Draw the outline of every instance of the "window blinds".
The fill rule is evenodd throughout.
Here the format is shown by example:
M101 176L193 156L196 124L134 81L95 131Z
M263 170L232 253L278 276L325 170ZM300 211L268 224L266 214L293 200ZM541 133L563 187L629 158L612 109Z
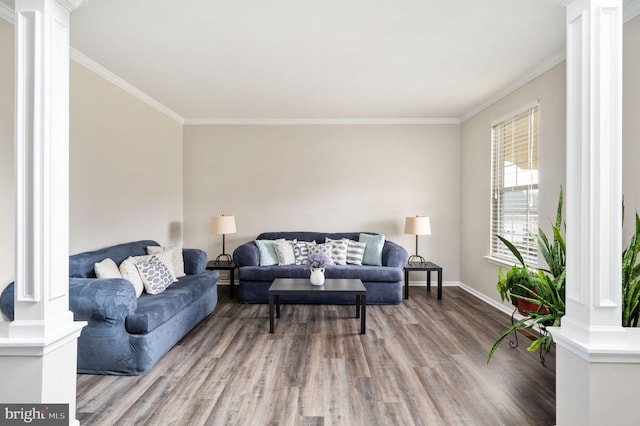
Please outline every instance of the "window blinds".
M492 257L512 261L517 261L508 249L495 235L499 235L511 241L519 250L526 263L537 265L538 251L536 241L532 234L538 233L538 104L492 127L492 183L491 206L491 243L490 252Z

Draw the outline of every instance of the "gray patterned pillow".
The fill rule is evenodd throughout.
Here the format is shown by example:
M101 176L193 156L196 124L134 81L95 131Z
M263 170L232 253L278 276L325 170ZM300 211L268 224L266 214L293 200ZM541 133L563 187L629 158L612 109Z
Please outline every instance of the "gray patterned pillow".
M161 293L175 280L175 276L171 272L167 266L155 255L152 255L148 260L138 262L135 264L141 276L145 289L148 294L157 294Z
M308 263L308 250L307 246L311 243L304 241L297 241L294 243L292 243L295 259L295 265L304 265Z
M350 240L348 241L347 258L347 264L358 265L362 265L362 263L366 246L366 242L361 242Z
M308 252L309 255L314 254L320 254L325 255L328 259L332 260L331 248L331 244L324 243L322 244L307 244Z
M331 246L331 256L330 258L333 264L340 265L347 265L347 257L348 239L344 238L345 239L334 240L327 237L324 241Z

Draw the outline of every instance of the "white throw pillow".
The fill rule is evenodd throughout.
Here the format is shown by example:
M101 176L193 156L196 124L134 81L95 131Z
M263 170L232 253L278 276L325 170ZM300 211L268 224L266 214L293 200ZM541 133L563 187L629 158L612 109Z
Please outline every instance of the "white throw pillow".
M183 256L182 247L169 247L151 246L147 246L147 252L149 255L154 254L158 254L162 252L167 251L171 252L172 258L172 265L175 276L177 278L181 277L186 275L184 269L184 261Z
M314 254L321 254L326 256L333 265L333 262L331 261L332 257L331 252L331 244L324 243L322 244L307 244L308 252L309 255Z
M122 278L131 282L135 290L136 297L140 297L144 290L144 285L141 278L132 256L123 261L120 265L119 269L122 275Z
M122 275L119 270L115 262L111 258L107 258L99 262L94 264L94 270L97 278L122 278Z
M174 281L175 277L170 270L167 264L159 259L158 255L151 255L148 260L139 261L135 263L143 282L146 293L154 295L161 293L167 289L171 284Z
M273 242L273 247L276 253L278 260L278 265L292 265L296 263L296 258L294 252L293 244L295 244L297 240L289 241L281 241L277 240Z

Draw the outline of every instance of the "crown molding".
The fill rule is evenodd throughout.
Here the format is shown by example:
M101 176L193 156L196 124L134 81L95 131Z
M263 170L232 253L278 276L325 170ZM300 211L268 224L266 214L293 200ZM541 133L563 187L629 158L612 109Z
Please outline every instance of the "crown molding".
M623 4L623 19L625 23L639 15L640 15L640 0L625 0Z
M184 118L177 113L162 104L153 98L118 76L113 73L75 49L70 47L70 56L73 60L102 77L116 86L174 120L181 124L184 124Z
M231 119L233 118L223 119L184 119L184 125L399 125L452 124L460 124L460 119L453 117L446 117L444 118L296 118L268 119L247 118Z
M12 24L16 23L15 22L15 11L8 6L3 3L0 3L0 18L1 18Z
M87 5L89 1L90 0L57 0L58 4L59 3L71 12L75 10L79 7L82 7Z
M486 101L467 112L460 117L460 121L464 122L474 116L478 113L489 107L523 86L541 75L555 66L566 60L566 50L561 51L539 65L517 80L512 83L504 89L493 96Z

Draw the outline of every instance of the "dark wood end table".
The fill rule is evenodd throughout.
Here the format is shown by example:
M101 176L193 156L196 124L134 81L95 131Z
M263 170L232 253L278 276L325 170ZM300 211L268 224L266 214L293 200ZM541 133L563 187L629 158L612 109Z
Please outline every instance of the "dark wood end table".
M235 272L236 266L234 262L224 261L220 261L212 260L208 262L206 268L208 270L229 271L230 295L231 299L235 298L234 297L234 290Z
M409 298L409 273L412 271L427 271L427 291L431 292L431 271L436 272L438 276L438 290L437 299L440 300L442 299L442 267L431 262L413 262L407 264L404 268L404 276L405 280L404 289L404 298L407 299Z
M288 294L304 295L321 294L353 294L356 298L356 318L360 318L361 326L360 334L366 334L366 289L360 279L326 279L323 286L317 286L311 285L309 279L292 279L276 278L268 290L269 306L269 315L270 327L269 332L274 334L274 309L275 311L275 317L280 318L280 296Z

